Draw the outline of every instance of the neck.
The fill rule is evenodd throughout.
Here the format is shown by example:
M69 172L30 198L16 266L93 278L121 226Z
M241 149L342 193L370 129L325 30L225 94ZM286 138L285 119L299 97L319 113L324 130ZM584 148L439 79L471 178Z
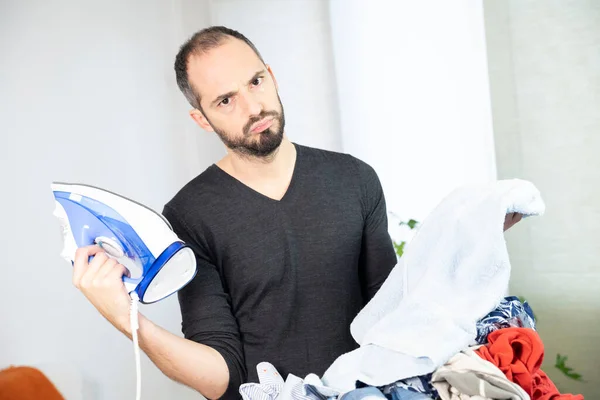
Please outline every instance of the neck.
M264 179L274 179L286 176L293 167L295 162L296 150L293 144L285 137L284 137L279 147L272 154L267 157L252 157L240 155L234 152L229 152L217 165L224 170L242 181L252 181Z

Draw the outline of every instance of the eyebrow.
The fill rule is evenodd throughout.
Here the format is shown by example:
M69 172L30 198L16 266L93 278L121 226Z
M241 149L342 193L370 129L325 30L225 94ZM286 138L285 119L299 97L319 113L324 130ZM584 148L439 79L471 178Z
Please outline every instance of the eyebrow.
M211 104L211 106L213 106L219 103L226 98L228 98L233 96L238 92L236 91L231 91L217 97ZM249 83L250 83L260 76L264 75L265 71L264 69L255 73L252 77L248 82Z

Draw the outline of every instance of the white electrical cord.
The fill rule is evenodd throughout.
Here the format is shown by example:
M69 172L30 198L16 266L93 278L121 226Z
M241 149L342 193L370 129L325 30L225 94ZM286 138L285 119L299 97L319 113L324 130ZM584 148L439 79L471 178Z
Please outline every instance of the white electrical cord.
M138 333L137 331L139 327L138 314L139 298L136 292L132 291L130 294L131 299L130 316L130 323L134 349L136 368L136 400L141 400L141 370L140 351L138 339Z

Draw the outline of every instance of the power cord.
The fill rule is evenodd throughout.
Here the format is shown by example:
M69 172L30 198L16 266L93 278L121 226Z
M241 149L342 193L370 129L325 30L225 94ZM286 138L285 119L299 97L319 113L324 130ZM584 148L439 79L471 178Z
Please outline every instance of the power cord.
M130 323L134 349L136 368L136 400L141 400L141 368L140 351L138 339L138 333L139 325L138 316L139 302L139 298L136 292L132 291L130 294L131 299L130 314Z

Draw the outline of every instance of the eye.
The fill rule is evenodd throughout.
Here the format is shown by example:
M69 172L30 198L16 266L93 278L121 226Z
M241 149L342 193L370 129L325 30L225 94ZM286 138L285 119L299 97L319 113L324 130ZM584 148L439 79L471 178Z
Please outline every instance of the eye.
M225 106L230 104L230 98L226 98L222 100L219 104L220 106L222 106L220 105Z
M262 82L264 78L262 77L257 77L252 80L251 83L254 86L259 86Z

